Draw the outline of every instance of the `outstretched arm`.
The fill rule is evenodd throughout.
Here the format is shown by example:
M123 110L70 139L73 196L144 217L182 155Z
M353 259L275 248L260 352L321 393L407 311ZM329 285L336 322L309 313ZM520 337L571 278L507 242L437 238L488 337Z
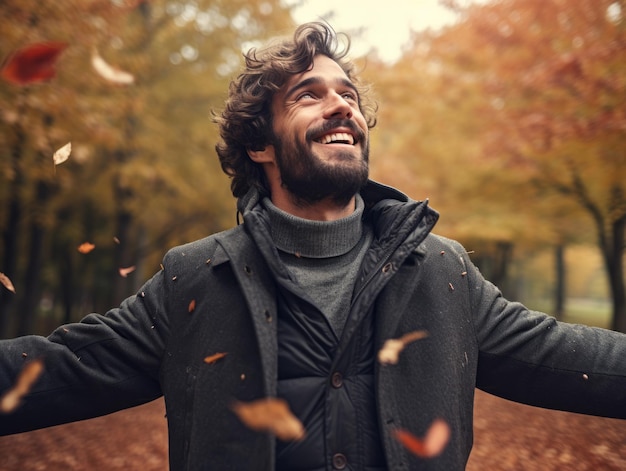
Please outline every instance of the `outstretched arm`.
M466 258L467 271L476 335L479 347L477 386L481 389L504 398L531 405L547 408L617 418L626 418L626 335L608 330L559 322L547 315L529 310L521 304L506 300L495 286L484 279L475 266Z
M43 363L43 371L14 411L0 413L0 434L10 434L95 417L150 401L160 396L159 370L168 332L167 311L167 297L162 271L144 285L137 295L129 297L117 308L111 310L104 315L90 314L80 322L59 327L49 337L29 336L0 341L0 397L12 388L26 362L40 359Z

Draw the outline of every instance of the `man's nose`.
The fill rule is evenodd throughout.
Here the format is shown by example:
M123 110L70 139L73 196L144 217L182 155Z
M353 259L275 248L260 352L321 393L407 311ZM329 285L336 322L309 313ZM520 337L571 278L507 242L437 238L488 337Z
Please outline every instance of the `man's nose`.
M335 92L330 92L327 97L327 105L325 109L324 116L326 119L333 118L351 118L353 114L352 108L349 102L339 94Z

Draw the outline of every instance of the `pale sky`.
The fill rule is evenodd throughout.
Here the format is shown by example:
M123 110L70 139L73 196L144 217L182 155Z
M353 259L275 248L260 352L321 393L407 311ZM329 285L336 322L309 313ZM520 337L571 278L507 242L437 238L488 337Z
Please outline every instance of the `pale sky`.
M454 22L455 16L451 11L441 6L437 0L303 0L303 6L296 8L293 15L297 23L326 19L335 30L350 33L352 38L351 52L355 55L364 54L375 48L383 59L391 62L399 58L404 44L408 41L411 29L418 30L429 28L437 28ZM297 3L297 0L286 0L287 4ZM362 36L355 34L362 30ZM328 12L335 12L332 16Z

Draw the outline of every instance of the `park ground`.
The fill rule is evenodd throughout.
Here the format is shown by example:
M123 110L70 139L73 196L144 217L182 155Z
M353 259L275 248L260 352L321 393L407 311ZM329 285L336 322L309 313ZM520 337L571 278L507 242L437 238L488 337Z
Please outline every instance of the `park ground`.
M617 471L626 469L626 421L586 416L577 414L539 409L514 403L477 391L475 414L475 444L466 471ZM111 470L140 471L167 471L167 434L163 401L157 400L149 404L88 421L0 438L0 471L107 471Z

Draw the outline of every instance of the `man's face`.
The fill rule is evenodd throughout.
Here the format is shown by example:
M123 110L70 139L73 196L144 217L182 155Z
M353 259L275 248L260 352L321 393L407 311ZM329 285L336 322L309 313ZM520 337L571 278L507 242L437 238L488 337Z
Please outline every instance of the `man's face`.
M367 123L360 110L357 90L337 63L325 56L317 55L311 69L290 78L280 91L274 96L272 103L273 131L272 144L274 148L276 165L279 171L282 187L299 201L309 204L328 198L345 205L367 181L369 145Z

